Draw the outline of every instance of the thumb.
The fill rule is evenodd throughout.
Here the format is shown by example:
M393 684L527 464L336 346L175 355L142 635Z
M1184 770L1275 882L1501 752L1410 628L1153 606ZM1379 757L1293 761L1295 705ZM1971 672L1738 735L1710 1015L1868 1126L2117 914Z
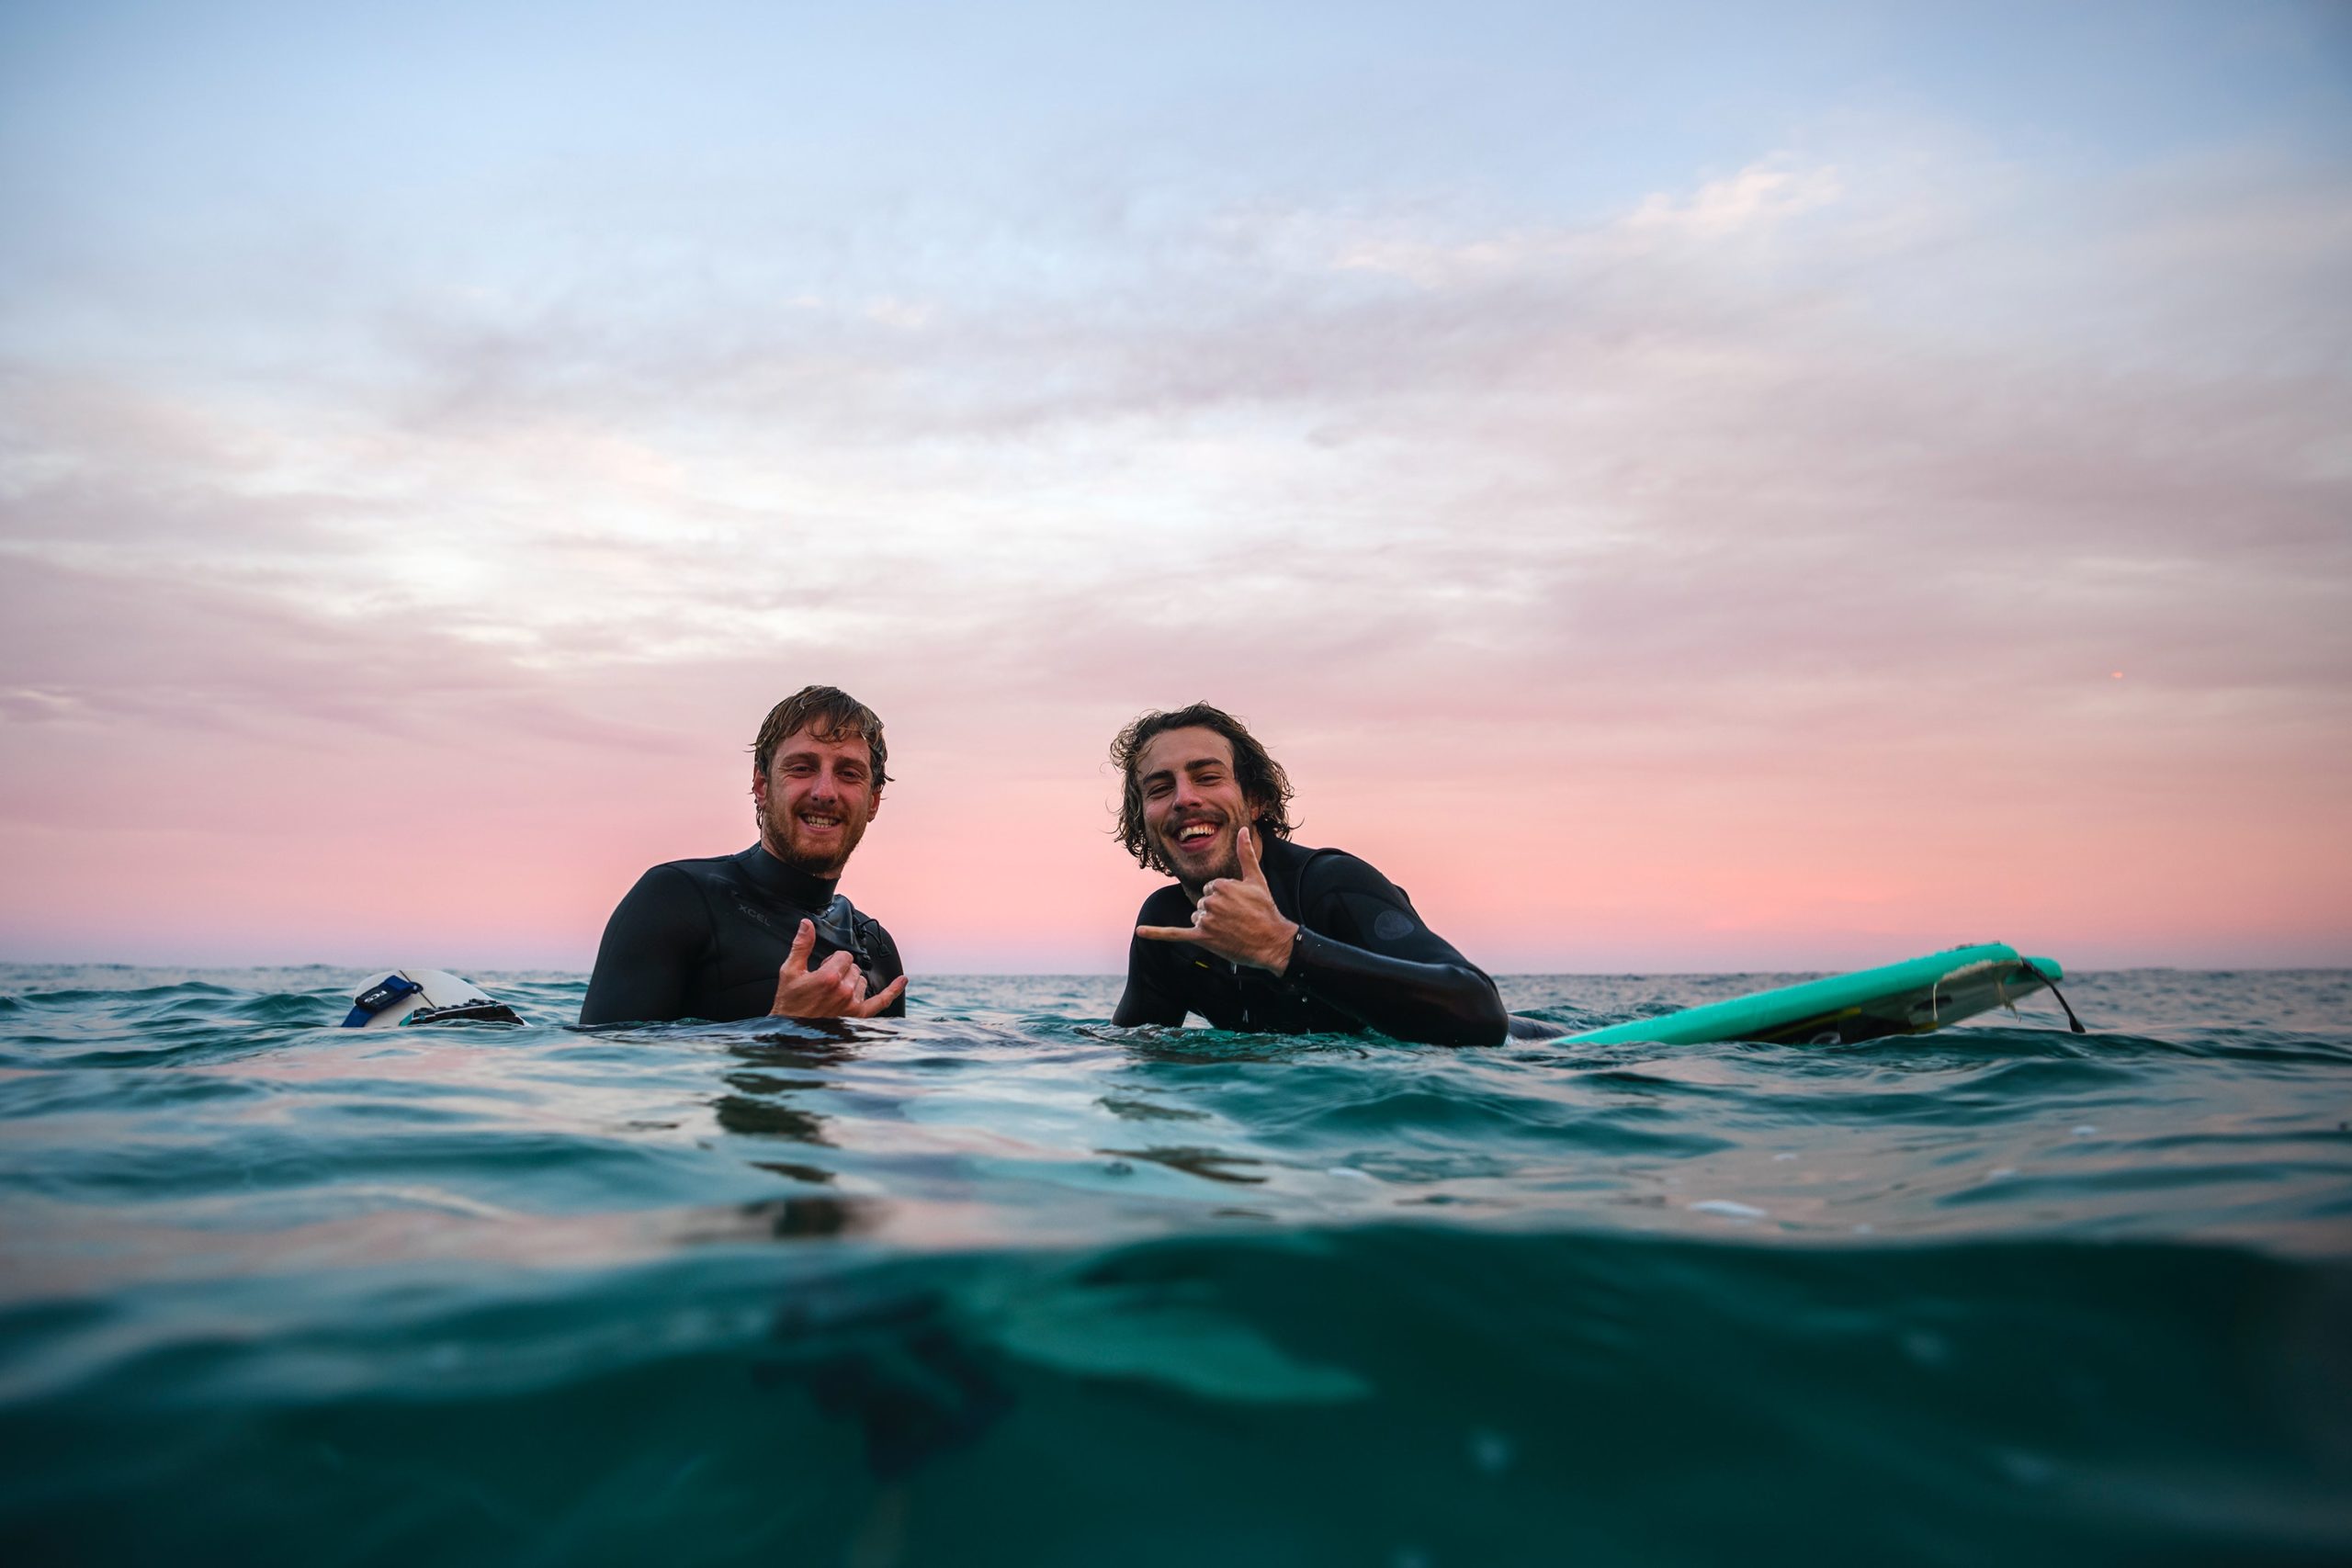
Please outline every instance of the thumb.
M786 956L786 965L797 971L807 971L815 941L815 929L812 921L804 919L799 923Z
M1267 878L1264 874L1255 829L1244 826L1238 834L1238 856L1244 880L1261 887L1268 886Z

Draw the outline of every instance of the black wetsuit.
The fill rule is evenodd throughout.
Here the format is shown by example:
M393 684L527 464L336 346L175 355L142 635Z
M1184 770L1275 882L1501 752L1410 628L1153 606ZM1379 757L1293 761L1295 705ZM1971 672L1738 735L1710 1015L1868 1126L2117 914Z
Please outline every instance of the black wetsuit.
M1356 1032L1368 1028L1401 1040L1444 1045L1498 1044L1512 1028L1492 980L1422 922L1405 894L1367 863L1339 851L1308 849L1271 838L1262 846L1261 863L1278 909L1303 927L1283 976L1233 964L1193 943L1132 938L1125 987L1113 1017L1116 1024L1180 1023L1190 1011L1220 1029L1286 1032ZM1138 925L1185 926L1192 920L1192 903L1173 883L1149 895L1138 914Z
M847 949L876 994L904 972L897 948L886 930L835 893L835 883L792 868L757 844L735 855L667 863L650 869L623 898L607 923L580 1017L581 1025L686 1019L733 1021L766 1015L773 1004L780 969L802 919L817 922L811 964ZM901 994L882 1016L904 1016L906 1001Z

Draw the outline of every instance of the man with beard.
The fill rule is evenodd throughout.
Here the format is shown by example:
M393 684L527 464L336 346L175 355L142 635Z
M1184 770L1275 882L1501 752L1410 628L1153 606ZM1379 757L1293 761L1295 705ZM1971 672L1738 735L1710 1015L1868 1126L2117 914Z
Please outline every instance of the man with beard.
M752 789L760 841L735 855L666 863L644 874L608 920L580 1017L581 1025L695 1019L732 1021L768 1014L798 1018L903 1016L906 978L889 933L835 892L837 880L877 807L887 774L882 724L873 711L832 686L808 686L770 711L754 743Z
M1491 979L1423 923L1405 895L1370 864L1345 852L1295 845L1286 809L1292 790L1283 770L1236 718L1207 704L1145 714L1119 734L1110 754L1125 774L1119 836L1141 864L1178 878L1145 899L1131 945L1125 987L1113 1016L1114 1024L1181 1023L1190 1011L1220 1029L1288 1032L1355 1032L1369 1029L1406 1041L1447 1045L1496 1044L1515 1032L1553 1032L1532 1022L1516 1031Z

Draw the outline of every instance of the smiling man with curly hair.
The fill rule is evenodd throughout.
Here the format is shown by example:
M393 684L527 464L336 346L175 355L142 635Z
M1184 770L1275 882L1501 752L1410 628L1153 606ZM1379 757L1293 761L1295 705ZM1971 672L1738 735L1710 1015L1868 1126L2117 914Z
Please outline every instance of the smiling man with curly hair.
M1114 1024L1178 1023L1195 1012L1217 1028L1280 1032L1355 1032L1369 1029L1405 1041L1448 1045L1492 1044L1516 1032L1492 980L1423 923L1406 894L1367 863L1338 850L1310 850L1291 841L1290 784L1283 768L1237 718L1209 704L1198 703L1175 711L1145 713L1118 735L1110 754L1124 776L1118 837L1141 865L1177 878L1145 899L1131 946L1125 987L1114 1015Z

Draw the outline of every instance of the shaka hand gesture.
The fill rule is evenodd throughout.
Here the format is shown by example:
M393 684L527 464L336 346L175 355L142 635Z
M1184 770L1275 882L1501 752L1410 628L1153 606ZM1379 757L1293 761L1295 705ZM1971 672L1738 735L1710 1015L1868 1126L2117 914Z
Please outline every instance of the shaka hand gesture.
M1280 913L1264 874L1253 829L1244 826L1236 836L1240 877L1214 879L1205 885L1195 901L1192 925L1176 927L1137 926L1136 934L1148 940L1195 943L1233 963L1281 974L1287 968L1299 926Z
M780 970L771 1016L799 1018L854 1017L872 1018L885 1010L907 987L903 975L869 998L866 978L848 951L838 951L819 964L809 965L816 935L813 921L802 919Z

